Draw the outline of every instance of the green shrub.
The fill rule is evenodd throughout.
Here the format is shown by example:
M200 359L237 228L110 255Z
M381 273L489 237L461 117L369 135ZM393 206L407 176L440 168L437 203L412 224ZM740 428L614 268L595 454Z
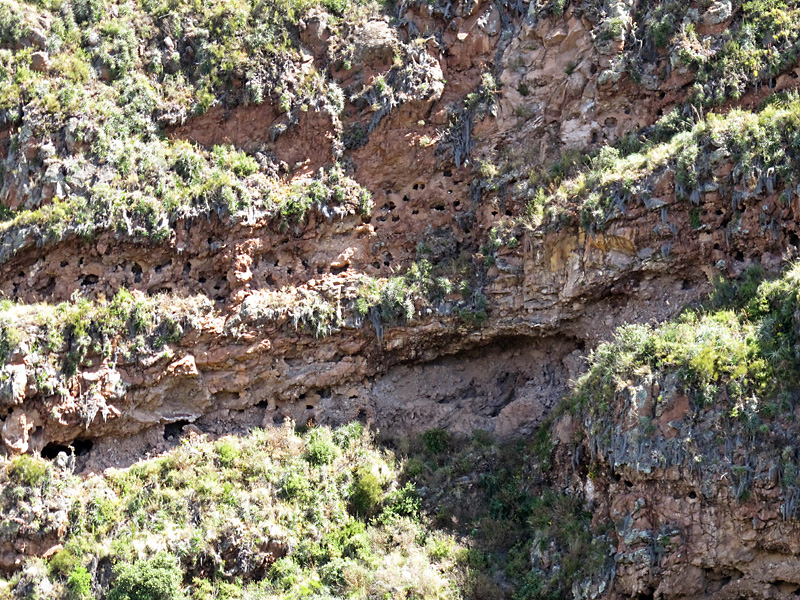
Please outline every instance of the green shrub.
M247 177L258 171L258 164L254 159L243 152L236 151L233 147L225 146L215 146L213 150L214 159L218 167L231 171L238 177Z
M451 439L449 432L440 428L435 428L427 431L422 434L422 442L427 452L434 454L441 453L448 449Z
M286 556L275 561L270 568L269 574L269 578L277 588L285 590L291 589L299 580L301 576L301 570L299 566L291 556Z
M37 458L29 455L23 455L14 459L8 467L8 475L11 480L19 485L30 487L34 487L42 485L48 478L50 473L48 463L42 459Z
M70 4L75 21L79 24L96 22L100 20L105 10L104 4L104 0L71 0Z
M667 141L678 134L691 130L694 124L691 120L681 115L680 109L676 107L671 111L663 116L652 126L650 134L648 137L650 142L655 143L662 143Z
M78 563L78 559L69 548L64 548L52 556L49 562L49 566L51 573L66 576L71 573Z
M321 567L320 571L321 579L326 585L335 589L339 589L343 588L348 584L345 576L347 569L358 564L351 560L344 558L335 558Z
M429 552L432 559L438 561L448 557L452 554L455 544L451 538L441 538L433 541L432 546Z
M550 7L551 12L555 15L559 16L563 14L568 1L569 0L552 0Z
M399 324L407 321L413 318L415 313L414 297L415 295L414 291L403 278L396 277L388 280L384 286L380 289L380 308L382 320L386 323L391 324Z
M486 448L491 447L494 443L494 439L491 433L485 430L481 429L476 429L472 434L472 441L479 446Z
M366 527L362 521L353 520L349 522L343 527L338 530L340 552L342 556L354 559L361 559L368 560L372 555L370 540Z
M418 519L421 507L421 501L413 484L409 482L403 486L387 494L384 503L384 509L382 517L390 520L395 517L407 517L413 519Z
M343 16L348 7L348 0L322 0L323 5L327 11L338 16Z
M296 465L293 467L288 467L281 482L281 492L284 497L291 500L303 501L307 501L311 495L311 484L307 475L300 465Z
M14 46L29 34L30 29L24 17L23 11L19 8L15 8L15 5L8 3L2 3L0 6L0 44Z
M365 466L360 468L356 476L356 480L350 500L354 512L357 516L365 518L373 516L377 513L383 495L380 483L377 477L370 468Z
M170 554L163 552L152 558L139 560L132 564L120 566L117 570L117 578L113 587L107 596L108 600L179 600L185 597L181 586L182 572L175 557Z
M84 566L75 566L68 579L67 584L71 598L78 600L85 600L91 596L91 575Z
M543 583L541 577L538 573L531 571L524 579L522 584L518 590L513 596L513 600L538 600L543 598ZM549 595L546 597L553 597Z
M409 477L416 477L423 473L426 469L425 462L417 457L410 457L406 463L405 470L405 474Z
M317 466L330 464L336 459L339 454L339 449L334 442L331 432L328 428L314 428L307 435L305 458L310 463Z
M351 445L362 437L364 429L362 424L357 420L335 430L333 434L333 441L343 450L347 450Z
M216 445L217 455L217 459L221 467L228 469L232 468L239 457L240 453L238 447L230 441L226 440L220 440Z

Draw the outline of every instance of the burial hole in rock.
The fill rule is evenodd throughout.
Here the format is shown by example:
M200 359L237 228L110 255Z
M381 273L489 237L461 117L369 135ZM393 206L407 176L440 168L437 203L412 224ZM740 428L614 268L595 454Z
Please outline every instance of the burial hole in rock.
M93 449L94 443L92 440L86 439L75 439L72 444L75 454L78 457L87 455Z
M44 446L41 452L41 457L48 460L52 460L56 458L60 452L64 452L68 455L72 455L72 448L64 445L51 442Z
M35 288L45 296L50 296L55 291L56 281L54 277L50 277L44 286L39 287Z
M183 433L183 427L190 424L190 421L186 420L179 420L172 423L167 423L164 427L163 439L168 440L171 438L178 439Z

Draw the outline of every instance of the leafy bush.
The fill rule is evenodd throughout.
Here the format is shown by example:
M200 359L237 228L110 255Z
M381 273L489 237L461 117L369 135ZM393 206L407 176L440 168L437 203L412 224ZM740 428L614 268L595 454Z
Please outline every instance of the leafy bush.
M228 440L220 440L216 445L217 455L217 459L219 462L221 467L226 468L232 468L239 457L239 450L235 444Z
M0 323L0 365L5 364L12 356L22 338L22 334L15 326L10 323L4 321Z
M99 21L103 15L105 9L104 0L72 0L70 4L72 8L72 12L75 20L78 24L89 23L93 23Z
M299 581L301 574L301 569L291 556L286 556L275 561L270 568L269 575L270 579L278 589L287 590L295 586Z
M163 552L149 559L138 560L132 564L122 565L116 569L117 578L113 587L108 595L108 600L178 600L185 597L181 586L182 572L175 557L167 553Z
M68 579L67 584L71 597L77 600L84 600L90 598L91 594L91 575L84 566L76 566L72 571Z
M14 459L7 468L9 479L19 485L30 487L37 487L46 482L50 474L50 469L48 463L41 459L25 454Z
M390 520L396 517L407 517L413 519L418 519L420 515L421 501L417 493L416 488L412 482L407 482L405 485L387 494L385 499L383 512L381 518L385 520Z
M303 468L298 465L294 465L294 468L287 469L281 484L281 491L285 498L303 502L308 500L312 493L311 483L307 474Z
M5 3L0 3L0 45L9 45L13 47L17 43L21 42L23 38L29 34L29 26L24 17L24 13L22 9L12 4L3 2Z
M70 575L78 565L78 559L69 548L63 548L51 557L49 562L49 566L51 573L66 576Z
M326 428L314 428L307 435L305 458L313 465L324 465L331 464L339 454L339 449L334 442L330 429Z
M356 479L352 494L350 499L355 515L363 518L367 518L375 515L380 505L383 493L379 480L369 467L364 466L360 468L356 475Z
M347 570L358 564L351 560L344 558L335 558L321 568L321 578L324 583L332 588L337 589L343 588L347 585L346 574Z
M421 438L426 450L431 453L439 453L444 452L448 448L450 441L450 434L446 430L439 428L435 428L427 431L422 434Z
M214 159L218 167L231 171L238 177L247 177L257 172L259 168L258 164L253 158L242 152L236 151L233 147L227 146L215 146L213 150Z
M364 436L364 427L359 421L354 421L338 428L333 433L333 440L342 450L346 450Z

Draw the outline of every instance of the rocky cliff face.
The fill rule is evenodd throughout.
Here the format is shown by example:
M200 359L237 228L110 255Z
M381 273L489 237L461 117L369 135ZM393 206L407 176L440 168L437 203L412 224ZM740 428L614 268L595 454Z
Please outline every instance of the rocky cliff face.
M81 459L90 470L124 464L174 443L185 425L220 432L292 420L334 424L358 419L395 435L441 427L466 434L481 428L502 437L530 436L584 371L584 356L622 324L665 321L708 295L714 275L736 276L753 264L775 273L796 250L798 200L791 174L759 148L747 166L731 136L768 95L795 88L800 68L783 58L724 82L718 77L733 38L750 30L753 9L723 1L674 8L657 2L557 4L467 2L401 3L388 15L367 12L339 21L321 9L305 14L295 30L297 49L245 73L235 68L213 105L193 112L159 87L132 136L131 148L115 151L109 123L77 105L59 112L28 90L6 111L0 136L1 199L9 217L2 227L0 291L4 297L0 436L6 454L52 452L76 443L93 449ZM667 439L693 439L716 431L712 421L670 427L689 413L688 398L677 394L655 408L651 383L620 393L607 440L566 457L575 430L592 432L593 422L562 421L556 426L559 479L594 505L595 517L617 524L615 576L578 596L686 598L792 597L797 589L798 529L772 479L758 476L749 500L741 503L701 451L691 459L650 465L651 446L634 447L624 434L646 412ZM150 35L138 43L133 59L199 82L200 26L177 35L169 16L147 15ZM26 33L4 47L56 81L55 12L29 10ZM84 88L91 97L119 97L118 49L96 59ZM189 182L199 172L189 204L170 205L163 189ZM759 47L774 53L794 40L782 30L757 35ZM215 163L236 174L237 180L215 186ZM107 43L104 32L82 42L88 51ZM147 178L169 172L161 188L146 188ZM581 153L596 156L583 167L573 164ZM21 544L19 554L42 550ZM121 166L126 153L136 165Z
M622 406L599 427L594 418L581 425L568 418L558 424L561 468L572 472L569 485L593 504L595 523L614 522L616 535L613 576L608 581L607 597L620 598L791 598L798 591L796 542L798 534L794 511L794 490L785 481L781 451L792 460L794 429L777 428L762 437L730 421L721 409L696 412L685 395L676 394L667 381L665 398L656 401L660 382L631 387L619 393ZM575 428L591 431L589 446L574 448ZM590 594L599 588L594 582L582 591Z

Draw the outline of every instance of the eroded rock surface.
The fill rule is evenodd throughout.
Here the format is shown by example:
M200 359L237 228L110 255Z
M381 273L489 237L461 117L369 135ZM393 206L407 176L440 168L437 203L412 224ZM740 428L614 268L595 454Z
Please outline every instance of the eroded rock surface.
M90 472L131 463L137 455L164 451L189 427L215 432L283 421L338 423L358 419L384 431L407 435L440 426L462 434L481 428L501 437L528 436L545 420L582 371L583 357L621 323L661 322L707 296L715 275L737 275L753 264L773 272L798 250L799 195L736 173L731 156L717 156L712 179L685 191L671 166L648 174L648 195L618 202L602 228L580 223L579 207L566 202L551 220L526 221L525 169L549 165L568 150L589 153L651 126L692 94L692 73L663 48L630 48L636 41L633 2L612 2L600 16L570 3L563 15L537 13L533 6L478 2L403 4L396 21L375 17L334 32L323 13L308 15L299 33L302 51L288 63L272 66L283 93L258 104L221 103L199 116L168 114L159 122L167 138L209 148L227 144L256 157L260 167L295 186L340 160L375 202L371 215L315 205L297 224L254 213L235 219L219 210L175 220L164 239L146 239L112 227L83 237L77 227L56 234L32 221L16 221L1 232L0 295L15 302L53 304L84 296L103 304L124 287L140 295L201 296L209 308L151 354L91 351L62 387L40 385L59 377L41 370L41 348L18 346L0 373L0 441L8 456L74 444L95 446L80 462ZM704 467L710 449L698 453L698 466L654 464L647 469L616 446L583 448L605 469L596 480L573 472L570 486L595 505L597 517L625 524L616 548L616 575L603 590L608 598L787 598L797 595L800 532L776 500L775 481L760 479L749 502L739 504L719 472ZM54 132L11 127L0 130L1 200L8 210L35 210L110 181L107 164L74 165L67 158L87 143L75 137L76 123L69 120ZM452 290L400 322L383 325L356 311L355 290L365 277L386 278L403 272L422 259L452 263L475 280L472 298L485 297L485 310L466 312ZM288 289L335 295L340 321L329 336L315 335L282 306L264 304ZM766 91L755 86L716 110L756 106L768 93L796 88L797 67L783 68ZM652 415L664 440L693 433L670 424L685 418L689 403L677 396ZM697 28L703 36L729 24L739 9L722 0L695 11ZM32 535L1 555L0 568L16 569L23 555L43 555L53 545ZM561 422L560 468L571 473L570 434L588 424ZM159 51L185 60L191 40L168 40ZM301 81L324 88L315 104L301 103ZM36 51L34 69L46 70L52 56ZM618 437L640 417L619 416ZM516 175L491 172L503 160ZM587 588L579 597L596 597L599 588Z

